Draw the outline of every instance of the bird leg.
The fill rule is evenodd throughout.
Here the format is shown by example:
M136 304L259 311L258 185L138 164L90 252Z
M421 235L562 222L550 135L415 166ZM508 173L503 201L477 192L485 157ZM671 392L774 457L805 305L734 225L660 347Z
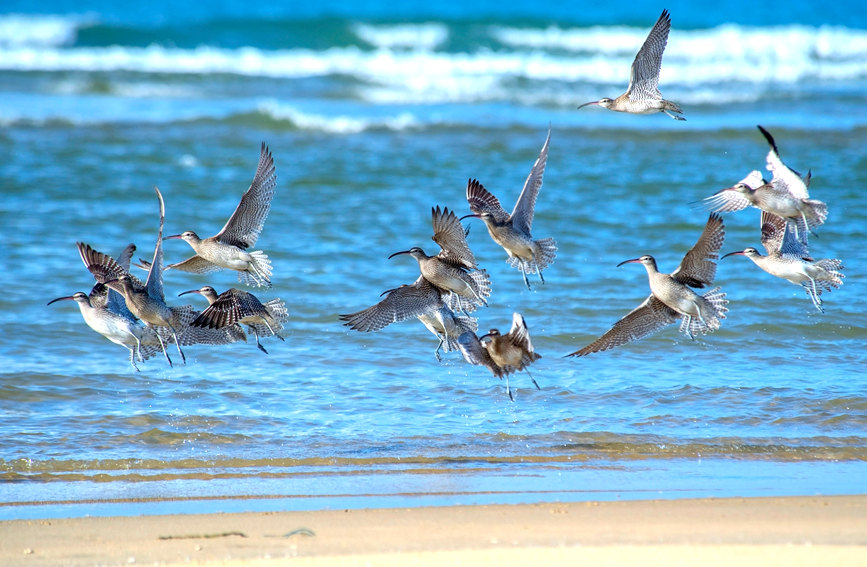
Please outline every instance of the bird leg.
M506 386L507 392L511 401L514 401L514 396L510 388L509 380L509 376L507 373L505 376Z
M525 368L525 372L527 373L535 387L538 389L536 390L541 390L541 389L538 384L529 371L529 370Z
M140 362L144 362L144 360L142 356L140 351L141 349L141 342L139 338L137 336L133 335L136 341L135 352Z
M822 306L822 302L817 290L816 281L808 276L810 283L810 287L804 286L814 305L819 311L824 313L824 310Z
M687 336L692 340L695 340L691 330L692 316L690 315L684 315L684 325Z
M519 267L523 277L526 286L528 290L532 289L529 283L528 279L524 260L520 260L519 263Z
M134 347L127 347L130 351L130 362L133 366L137 372L140 371L135 362L135 354L136 348Z
M435 356L438 362L441 361L441 357L439 353L440 350L444 343L444 339L439 337L439 341L438 345L435 350Z
M176 344L177 349L182 358L184 365L186 362L184 353L182 352L180 342L176 331L172 325L167 326L169 327L171 333Z
M165 345L163 340L159 333L154 330L157 336L158 340L160 344L165 357L171 367L173 367L173 364L168 354L167 353Z
M261 344L259 339L259 335L258 331L255 326L250 326L250 327L253 331L256 338L257 347L264 353L269 354L267 350ZM272 328L266 324L268 323L264 323L268 326L269 330Z

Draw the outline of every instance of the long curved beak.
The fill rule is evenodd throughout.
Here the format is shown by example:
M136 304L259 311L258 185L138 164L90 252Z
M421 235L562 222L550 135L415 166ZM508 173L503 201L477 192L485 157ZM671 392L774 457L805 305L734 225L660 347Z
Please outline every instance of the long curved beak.
M402 251L396 252L387 257L390 259L396 256L404 254L409 254L410 252L410 250L404 250L406 251Z
M177 235L164 236L163 240L176 239L181 239L183 235L179 234L175 234Z
M194 290L190 290L182 292L178 294L179 297L186 294L193 293L201 293L199 289L192 289Z
M58 301L65 300L73 300L75 296L63 296L65 297L60 297L52 300L47 303L47 305L50 305Z
M630 263L636 263L640 262L640 258L636 258L632 259L626 260L618 264L617 267L620 267L625 264Z
M719 259L722 259L734 255L745 255L744 252L745 251L736 251L726 254Z
M599 103L599 101L592 101L583 104L577 107L578 109L591 105L598 105Z
M461 217L457 220L461 221L467 218L481 218L481 215L479 214L469 214Z

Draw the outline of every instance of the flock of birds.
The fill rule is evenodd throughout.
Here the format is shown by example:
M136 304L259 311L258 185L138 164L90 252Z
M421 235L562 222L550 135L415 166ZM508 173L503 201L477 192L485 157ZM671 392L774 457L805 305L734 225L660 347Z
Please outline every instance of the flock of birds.
M515 311L509 332L503 335L495 327L479 337L477 319L469 314L486 304L492 288L488 273L480 268L466 240L468 230L460 222L470 217L483 220L492 239L506 251L508 264L519 270L528 289L532 275L544 283L543 271L555 260L557 248L553 238L534 239L531 231L535 206L546 168L551 128L511 213L477 179L469 179L465 196L471 213L460 217L447 208L432 207L433 239L441 250L431 256L418 246L388 256L410 255L418 262L420 276L412 283L387 290L377 304L354 313L338 316L351 329L363 332L378 331L391 323L416 318L438 338L435 356L458 349L468 363L487 367L496 377L504 378L510 398L509 374L524 370L541 356L534 350L524 317ZM728 312L726 294L717 286L700 295L695 290L712 286L725 233L721 214L753 207L760 210L761 243L767 252L764 256L753 246L722 256L743 255L770 274L803 287L817 309L823 311L821 294L843 285L842 262L836 259L813 260L808 251L808 238L827 218L827 205L808 196L811 174L802 175L782 162L772 134L758 126L770 147L765 162L772 179L768 180L756 169L741 181L704 199L710 214L701 236L672 273L660 273L653 255L644 255L617 264L641 263L647 271L651 295L595 341L566 356L584 356L639 340L680 320L680 331L691 338L717 330ZM242 323L255 335L258 348L267 353L259 337L279 336L289 314L280 298L263 303L251 293L233 287L219 295L211 285L179 294L200 293L211 305L200 313L191 306L169 307L164 298L162 237L165 209L161 192L155 187L159 202L159 230L152 260L136 264L149 271L145 283L129 272L134 246L130 245L115 259L78 242L81 259L97 281L89 294L81 292L51 301L75 300L90 328L129 349L133 365L161 352L171 366L166 344L173 342L183 360L182 344L225 344L247 339ZM196 252L191 258L164 268L203 274L226 268L238 271L239 281L249 286L270 288L271 266L266 253L252 251L269 212L277 180L273 158L263 142L255 178L220 233L204 240L191 230L164 238L185 240ZM605 98L578 106L597 105L610 110L637 114L662 113L682 121L682 108L661 96L658 86L661 62L672 22L665 9L634 59L627 91L615 99Z
M129 244L116 259L80 241L77 245L83 263L97 281L88 295L82 292L52 300L49 304L62 300L75 300L85 321L92 329L129 350L131 364L138 370L137 364L162 351L170 367L173 363L165 346L173 341L181 358L185 362L182 345L201 344L218 345L247 340L242 324L255 334L258 349L268 353L259 340L263 335L283 339L279 334L288 318L288 312L283 301L278 298L263 303L252 293L234 287L220 294L210 285L178 294L199 293L210 303L204 311L197 311L190 305L171 307L166 303L163 286L163 271L172 269L201 274L228 268L237 271L240 282L252 286L270 288L272 270L267 255L260 251L248 251L257 241L269 212L276 185L276 172L272 155L263 142L255 176L236 209L219 233L212 237L201 239L191 230L164 239L184 239L196 253L185 261L163 267L163 232L165 216L165 204L160 190L155 187L159 205L159 229L152 259L141 261L137 266L148 271L144 282L130 272L131 260L136 248Z

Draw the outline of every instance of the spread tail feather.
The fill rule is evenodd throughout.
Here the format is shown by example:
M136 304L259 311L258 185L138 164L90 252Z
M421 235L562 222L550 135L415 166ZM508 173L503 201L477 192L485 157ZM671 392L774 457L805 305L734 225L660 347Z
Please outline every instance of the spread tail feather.
M262 287L271 288L271 283L272 267L267 255L261 251L254 251L249 253L253 258L250 268L246 271L239 272L239 281L244 284L253 287Z
M683 316L680 327L680 331L693 338L697 333L704 334L717 330L720 326L721 320L726 318L727 306L728 302L725 292L722 292L720 287L716 287L706 293L702 296L706 301L707 312L703 309L702 317L703 321L695 317Z

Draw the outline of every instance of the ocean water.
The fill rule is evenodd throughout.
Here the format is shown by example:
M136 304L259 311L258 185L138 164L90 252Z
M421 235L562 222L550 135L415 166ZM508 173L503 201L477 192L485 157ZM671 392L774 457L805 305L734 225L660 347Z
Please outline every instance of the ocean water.
M867 486L867 301L864 296L867 152L867 16L851 7L788 1L786 11L735 1L700 9L688 3L575 6L550 2L444 3L330 2L281 7L228 0L205 7L155 3L104 8L97 3L10 1L0 14L0 216L3 230L0 313L0 518L634 498L861 493ZM73 302L46 303L94 284L74 249L77 240L114 255L132 241L143 258L152 254L158 222L155 184L166 198L166 232L217 233L251 181L262 140L274 153L279 187L258 246L274 261L273 289L253 291L262 299L283 298L290 312L284 342L265 338L267 356L250 344L186 347L187 364L171 368L158 356L132 369L125 350L87 329ZM767 149L756 124L773 133L785 163L812 174L811 195L828 203L830 217L811 240L812 255L844 260L844 286L824 296L826 313L817 312L802 289L767 275L742 256L720 260L716 283L728 294L730 311L719 332L689 340L673 326L647 339L580 359L563 357L592 341L649 294L642 267L617 263L649 252L670 272L697 239L708 216L698 201L763 166ZM405 321L368 335L348 330L336 317L376 304L382 291L416 280L416 262L389 254L418 245L432 253L430 209L437 204L467 215L466 181L478 177L510 210L551 126L548 169L536 208L533 235L557 239L558 258L530 292L478 220L467 219L470 245L493 282L489 306L477 311L480 329L507 328L515 310L524 315L541 359L530 368L541 391L522 373L510 379L517 398L510 402L503 382L452 352L435 359L436 340L418 321ZM662 94L682 104L688 121L620 114L578 104L624 92L632 58L664 6L674 21L662 67ZM757 210L727 214L724 253L760 244ZM239 285L231 272L199 276L171 271L164 276L168 302L181 305L177 293L209 283L219 290ZM164 244L167 263L188 258L189 246L175 239Z

